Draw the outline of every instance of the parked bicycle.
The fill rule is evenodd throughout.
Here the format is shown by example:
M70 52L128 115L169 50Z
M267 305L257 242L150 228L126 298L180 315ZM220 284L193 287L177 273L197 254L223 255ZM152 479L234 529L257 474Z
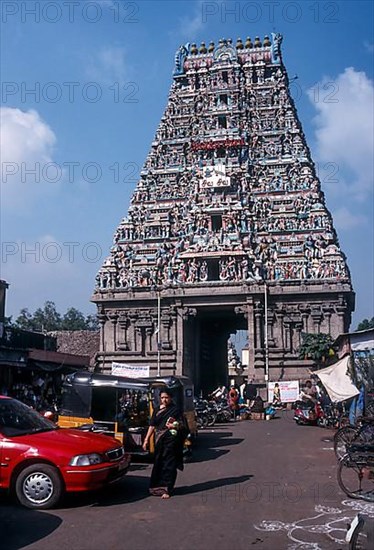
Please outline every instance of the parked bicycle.
M334 449L335 455L338 460L342 459L347 452L347 448L353 443L370 443L374 441L374 417L361 417L358 421L357 426L344 426L337 431L334 436Z
M370 502L374 502L374 443L357 443L355 442L347 447L347 452L339 462L338 467L337 476L338 484L345 494L351 498L360 499Z
M194 398L194 402L196 418L197 426L199 429L213 426L215 424L217 417L217 412L214 404L211 403L206 400L198 398Z

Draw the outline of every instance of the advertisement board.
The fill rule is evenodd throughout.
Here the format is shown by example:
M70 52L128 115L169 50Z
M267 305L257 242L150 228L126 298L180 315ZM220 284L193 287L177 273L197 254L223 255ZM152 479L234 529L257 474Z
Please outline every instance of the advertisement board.
M299 386L299 381L297 380L295 381L281 381L277 382L279 384L280 390L281 399L282 403L289 403L294 402L298 399L300 391ZM276 382L269 382L268 385L268 399L271 404L273 397L273 393L274 387Z
M111 373L113 375L126 377L131 378L146 378L150 376L150 365L134 365L126 364L122 363L112 362Z

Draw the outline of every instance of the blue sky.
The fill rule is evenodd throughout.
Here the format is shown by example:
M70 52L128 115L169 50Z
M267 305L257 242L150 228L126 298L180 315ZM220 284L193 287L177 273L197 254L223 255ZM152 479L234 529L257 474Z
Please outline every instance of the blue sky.
M53 300L62 314L72 305L87 314L95 311L90 301L95 275L109 251L115 229L126 212L138 175L165 107L172 76L174 54L179 45L188 41L197 43L268 35L275 30L283 35L282 53L292 82L291 89L312 156L318 167L323 190L351 271L356 298L352 329L361 319L374 316L373 279L373 2L297 2L279 1L257 2L145 1L17 2L4 0L1 4L1 66L2 72L1 123L2 168L1 183L1 277L10 283L6 314L16 316L23 306L33 311L47 300Z

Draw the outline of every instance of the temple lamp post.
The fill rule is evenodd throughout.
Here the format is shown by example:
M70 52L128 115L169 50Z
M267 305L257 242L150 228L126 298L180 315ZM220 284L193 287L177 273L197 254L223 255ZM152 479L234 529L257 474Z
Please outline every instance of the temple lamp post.
M264 318L265 330L264 335L265 357L265 382L268 383L269 381L269 360L268 337L268 290L266 281L263 277L262 281L264 286L264 309L265 307Z

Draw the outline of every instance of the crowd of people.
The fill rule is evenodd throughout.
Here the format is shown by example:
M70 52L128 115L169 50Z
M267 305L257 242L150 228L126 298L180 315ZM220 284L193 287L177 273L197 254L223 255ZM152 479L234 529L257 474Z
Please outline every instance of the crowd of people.
M253 378L250 378L246 380L239 386L232 382L229 388L223 385L218 386L209 396L212 399L218 402L226 402L231 409L234 420L252 411L255 412L262 412L264 409L264 402L258 392L258 389Z

